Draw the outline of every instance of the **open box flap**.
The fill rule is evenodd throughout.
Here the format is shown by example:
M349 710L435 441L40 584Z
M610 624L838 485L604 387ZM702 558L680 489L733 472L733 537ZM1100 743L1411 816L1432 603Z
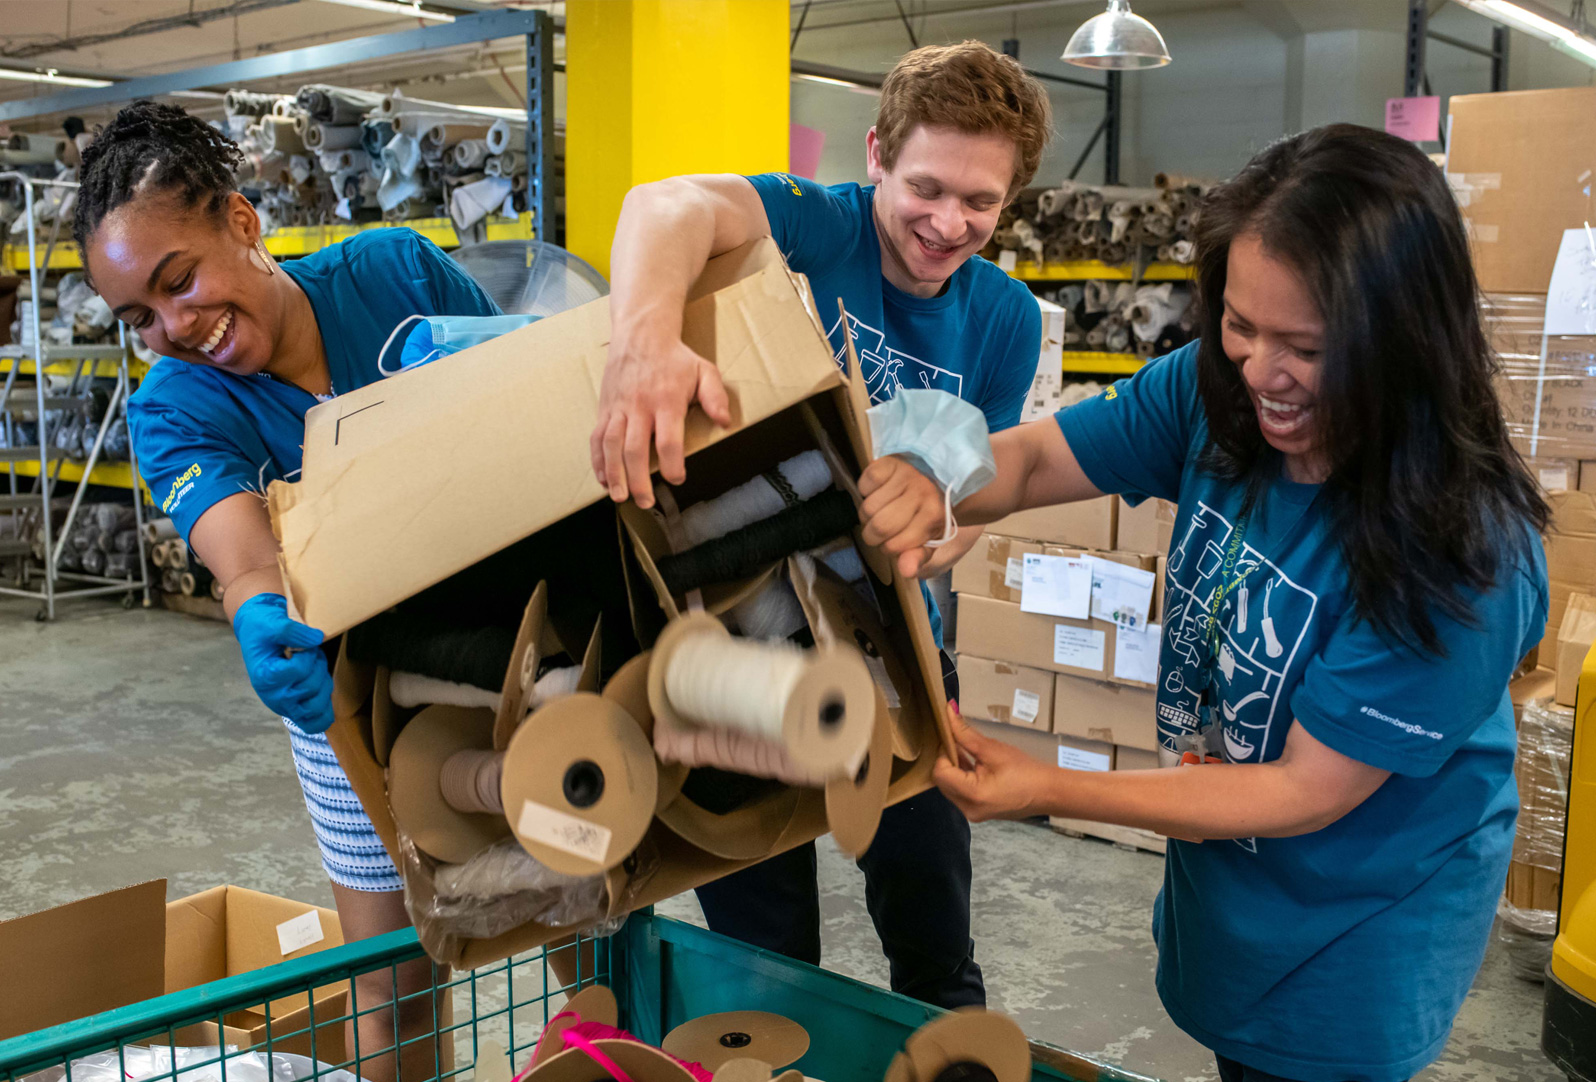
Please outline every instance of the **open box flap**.
M272 483L268 497L286 590L297 617L331 636L606 495L592 473L588 448L610 333L608 298L601 299L318 406L307 413L301 481ZM696 408L688 416L684 448L690 454L842 380L805 288L787 269L773 240L762 238L709 262L702 284L730 283L690 301L684 311L683 340L719 368L732 405L733 429L719 429Z

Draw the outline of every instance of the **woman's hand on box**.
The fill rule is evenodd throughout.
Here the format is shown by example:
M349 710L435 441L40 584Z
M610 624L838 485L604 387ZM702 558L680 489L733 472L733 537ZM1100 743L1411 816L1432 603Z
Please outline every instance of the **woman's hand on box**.
M289 618L285 598L281 594L259 593L242 603L234 617L234 629L251 683L261 702L308 734L323 733L334 721L331 702L332 680L326 659L319 648L324 638L323 633Z
M942 536L946 522L945 496L939 485L898 456L886 456L871 463L860 478L862 536L864 541L896 557L899 572L906 577L916 577L931 554L926 544Z
M1045 798L1054 770L1015 747L977 732L963 721L955 703L950 703L950 718L959 762L940 757L935 764L933 779L941 791L973 822L995 819L1014 819L1045 813Z

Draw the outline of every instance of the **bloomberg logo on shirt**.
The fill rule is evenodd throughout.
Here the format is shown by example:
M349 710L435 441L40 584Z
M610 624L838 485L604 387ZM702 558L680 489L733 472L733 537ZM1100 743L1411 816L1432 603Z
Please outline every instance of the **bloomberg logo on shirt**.
M163 502L162 507L163 512L170 514L171 510L180 499L192 486L193 479L199 477L202 472L200 465L196 463L181 474L173 481L169 494Z
M1443 734L1425 729L1419 726L1385 714L1369 706L1364 706L1360 708L1361 713L1391 725L1411 734L1423 736L1436 741L1443 739Z

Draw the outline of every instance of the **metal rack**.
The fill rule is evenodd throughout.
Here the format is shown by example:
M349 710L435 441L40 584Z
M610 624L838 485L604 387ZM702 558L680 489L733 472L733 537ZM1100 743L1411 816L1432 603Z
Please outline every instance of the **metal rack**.
M16 586L0 585L0 595L41 599L38 620L54 620L57 598L76 598L122 593L130 604L136 592L142 591L146 605L150 599L144 535L144 506L131 445L130 466L134 482L130 487L137 536L138 578L128 579L59 570L58 562L80 509L87 484L101 457L110 420L132 391L125 331L119 328L119 345L51 347L45 343L40 315L45 260L41 261L35 209L35 188L77 189L75 182L41 179L6 171L0 179L17 182L23 188L29 258L31 347L4 351L9 360L0 389L0 420L7 438L0 455L6 474L6 491L0 495L0 512L9 513L19 528L28 513L38 512L44 564L35 584L29 562L34 547L18 528L15 538L0 541L0 557L18 558ZM101 425L80 474L84 483L78 484L57 537L52 519L53 497L66 456L53 456L49 416L86 408L86 390L104 360L116 363L116 383L106 410L107 423ZM63 361L76 364L68 395L47 395L48 367ZM14 412L31 407L37 414L37 445L17 446ZM32 396L15 391L17 379L32 357L35 389ZM31 492L22 492L20 464L38 463Z

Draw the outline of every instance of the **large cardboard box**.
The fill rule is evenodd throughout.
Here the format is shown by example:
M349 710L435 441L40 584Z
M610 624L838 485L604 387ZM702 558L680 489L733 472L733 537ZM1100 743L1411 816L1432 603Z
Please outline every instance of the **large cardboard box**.
M1146 499L1136 507L1132 507L1121 498L1116 496L1118 507L1116 514L1116 551L1158 555L1167 555L1171 543L1177 506L1172 502L1155 498Z
M1472 238L1476 273L1485 291L1545 292L1563 233L1590 218L1589 179L1596 171L1596 88L1580 88L1457 95L1449 102L1447 174Z
M1067 769L1100 771L1107 772L1114 768L1114 746L1100 742L1081 740L1040 732L1030 728L978 720L971 723L980 733L1002 741L1049 765Z
M1045 732L1051 729L1054 674L1009 662L991 660L960 652L957 664L960 712L963 716L1022 726Z
M1116 497L1105 496L1100 498L1019 511L989 525L988 530L996 534L1082 548L1108 551L1115 549Z
M1544 663L1560 628L1571 596L1576 593L1596 595L1596 494L1574 491L1547 495L1554 515L1544 540L1550 593L1550 603L1546 633L1550 638L1540 654Z
M1116 747L1115 769L1120 771L1129 770L1142 770L1161 769L1161 764L1158 753L1141 748L1121 745Z
M815 571L797 595L815 641L862 654L880 696L860 784L822 788L775 785L715 811L684 794L685 767L659 764L649 745L654 719L649 656L666 622L689 612L689 592L668 589L661 566L670 549L664 522L630 504L613 511L592 474L588 451L610 331L608 299L602 299L317 407L307 414L304 466L299 482L272 484L268 496L287 592L299 618L330 633L351 628L443 581L474 583L473 596L502 589L489 567L521 576L514 611L524 613L497 710L484 730L492 743L464 749L528 752L503 771L504 814L478 816L499 838L515 829L540 860L581 879L603 875L603 916L614 917L729 874L808 841L846 820L863 846L875 821L860 800L880 782L872 813L928 789L934 762L951 744L939 656L918 582L903 579L881 552L851 536L868 571L855 590ZM850 347L845 379L831 351L806 281L788 270L775 243L764 237L712 260L690 293L683 317L683 341L720 369L735 423L721 430L695 409L686 423L687 482L672 488L679 508L715 497L797 455L819 449L837 488L857 503L857 478L871 459L866 384ZM348 637L334 676L335 724L327 735L358 797L413 892L428 896L441 861L401 839L395 808L429 831L456 813L441 805L436 767L410 790L394 780L392 751L414 721L391 701L385 668L351 656ZM472 969L566 935L570 929L532 921L488 937L418 920L418 935L433 959ZM557 599L594 560L606 584L624 576L623 601L574 628L559 628ZM566 653L581 671L580 693L528 714L533 675L549 652ZM722 613L798 562L790 559L741 581L691 591L709 615ZM519 560L522 542L539 552L538 560Z
M1510 683L1509 691L1514 713L1515 729L1520 726L1525 705L1536 699L1552 697L1555 693L1557 682L1557 675L1554 670L1547 668L1536 668L1524 675L1516 678Z
M156 879L0 923L0 1039L10 1038L341 945L343 941L336 911L228 885L166 903L166 881ZM174 1037L178 1044L217 1044L219 1039L240 1048L265 1044L267 1003L225 1016L221 1032L213 1021L178 1029ZM273 1049L310 1056L311 1000L304 992L270 1002ZM314 990L315 1018L335 1019L347 1012L347 983L337 982ZM346 1059L342 1021L316 1026L316 1052L320 1061L334 1063Z
M1525 705L1519 732L1515 772L1519 792L1520 808L1507 889L1508 902L1522 909L1556 909L1563 859L1575 711L1542 697Z
M968 652L980 657L996 658L1039 669L1106 680L1112 666L1115 626L1103 620L1078 620L1023 612L1018 604L972 595L960 596L959 652Z
M1155 754L1159 747L1156 717L1156 691L1064 674L1055 674L1053 697L1053 731L1058 734L1136 748Z
M1557 639L1555 701L1564 706L1575 707L1580 674L1586 657L1596 639L1596 597L1581 593L1574 593L1569 596L1559 628Z

